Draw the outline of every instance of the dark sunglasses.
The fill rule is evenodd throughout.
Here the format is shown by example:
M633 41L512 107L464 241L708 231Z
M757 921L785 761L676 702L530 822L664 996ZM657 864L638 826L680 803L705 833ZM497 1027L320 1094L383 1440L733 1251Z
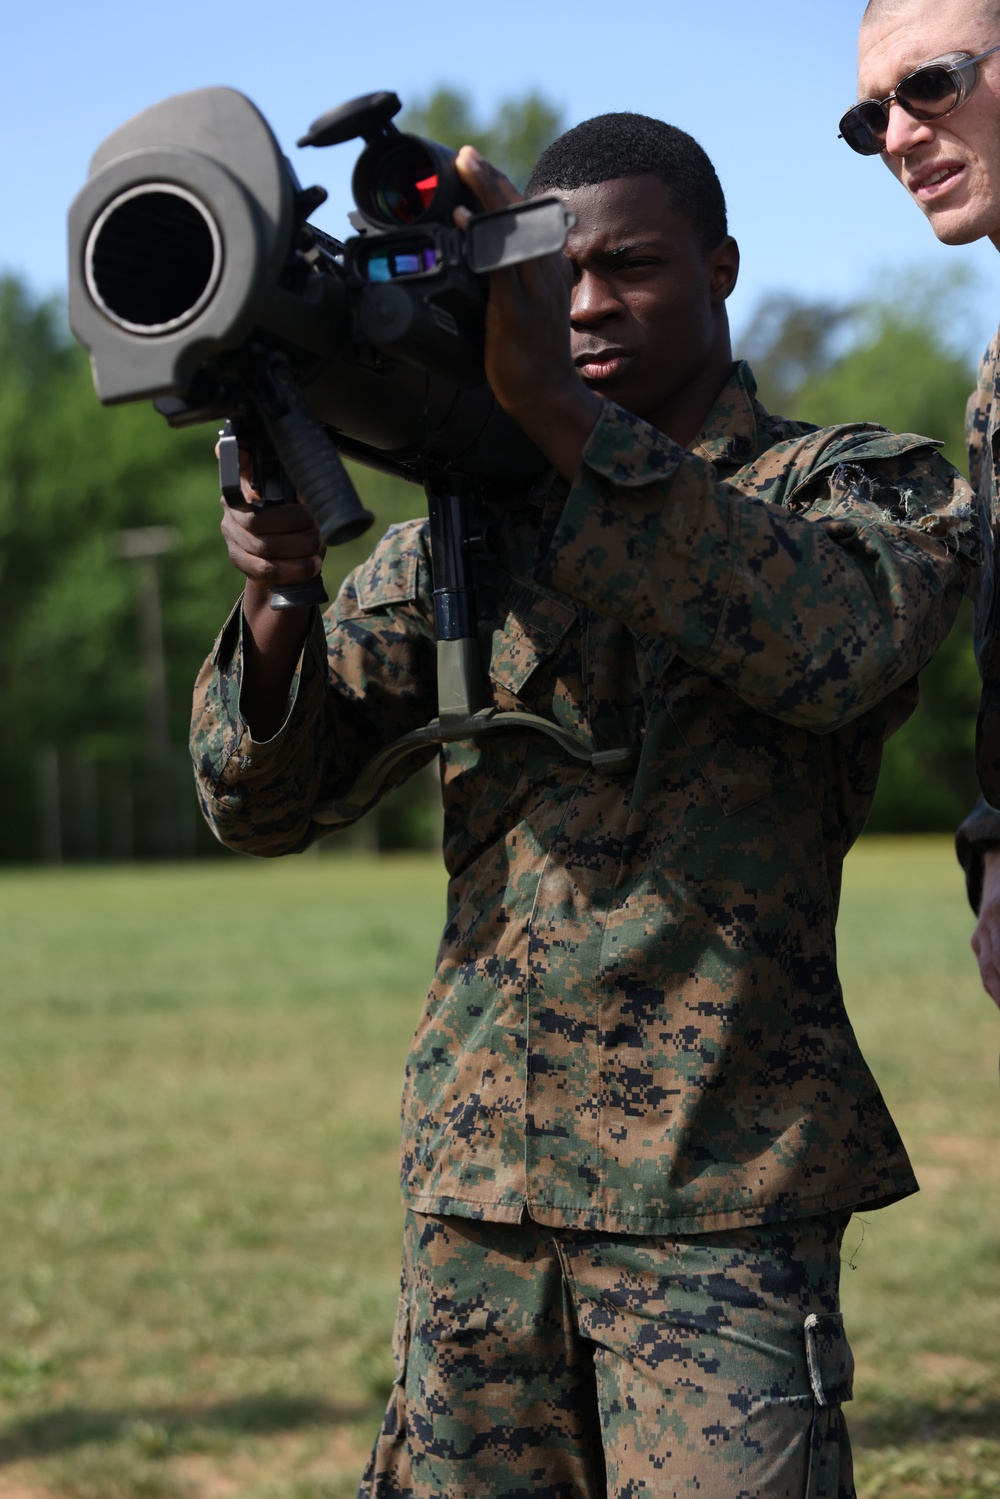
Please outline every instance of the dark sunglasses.
M950 53L929 62L905 77L885 99L861 101L846 112L840 122L840 136L854 151L867 156L884 152L889 119L889 106L894 100L915 119L922 121L942 118L956 110L971 94L977 85L979 76L976 64L1000 49L999 44L974 58L963 52Z

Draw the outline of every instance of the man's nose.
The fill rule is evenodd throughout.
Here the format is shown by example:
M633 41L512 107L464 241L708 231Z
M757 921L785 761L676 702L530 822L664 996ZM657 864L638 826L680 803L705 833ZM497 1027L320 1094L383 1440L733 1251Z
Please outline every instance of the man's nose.
M619 300L605 278L584 270L574 285L571 297L571 323L575 326L592 326L615 314L620 308Z
M919 121L907 112L896 100L891 100L888 107L889 115L886 135L885 152L890 155L902 157L912 152L916 146L934 140L934 121Z

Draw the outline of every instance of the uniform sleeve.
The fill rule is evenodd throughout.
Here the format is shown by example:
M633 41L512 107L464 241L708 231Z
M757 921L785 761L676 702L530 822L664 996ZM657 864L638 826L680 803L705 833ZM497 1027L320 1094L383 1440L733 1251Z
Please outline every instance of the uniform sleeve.
M978 366L977 385L968 400L965 417L965 435L969 458L970 482L977 492L981 492L985 458L986 443L994 392L994 372L1000 352L1000 335L996 335Z
M202 812L219 841L242 852L271 857L304 849L322 832L310 818L316 804L345 794L361 770L381 748L432 718L436 710L435 658L426 537L423 522L392 528L366 563L349 576L326 616L316 612L293 679L284 721L271 740L255 741L239 705L243 663L241 610L234 610L196 680L190 743ZM383 789L389 791L432 755L413 758Z
M975 593L975 653L983 684L977 732L976 765L981 790L992 800L1000 803L1000 631L998 627L998 518L996 514L996 483L993 459L988 444L992 420L997 364L1000 353L1000 334L992 342L979 367L977 386L969 400L966 415L966 435L969 451L970 475L978 493L980 525L984 540L984 558ZM981 893L981 852L965 867L975 905Z
M816 733L831 732L863 713L918 673L944 638L957 612L966 578L978 555L978 532L971 489L925 439L871 435L879 429L827 429L773 447L736 483L722 481L707 459L687 452L641 420L609 404L592 435L541 567L544 581L634 629L666 638L689 664L717 677L757 710Z
M974 809L959 828L956 837L956 850L959 861L965 873L968 896L972 909L978 913L982 894L983 876L983 856L987 849L1000 845L1000 812L990 805L984 798L980 798Z

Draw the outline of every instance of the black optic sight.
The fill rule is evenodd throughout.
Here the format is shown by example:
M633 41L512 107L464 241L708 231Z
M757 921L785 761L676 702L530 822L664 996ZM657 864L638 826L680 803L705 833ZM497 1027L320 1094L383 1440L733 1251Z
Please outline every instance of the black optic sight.
M572 220L558 198L539 198L498 213L476 215L464 233L453 224L453 209L462 201L475 210L454 169L454 153L437 143L400 133L391 121L401 106L395 93L376 93L348 103L317 120L300 143L324 147L361 136L367 141L354 173L357 236L343 244L307 222L327 194L321 187L303 189L264 118L243 94L212 87L169 98L133 117L101 143L69 215L69 311L72 330L90 352L97 394L106 404L151 398L172 425L227 421L238 442L262 454L260 493L299 493L328 544L348 541L370 525L337 452L423 484L446 472L498 489L524 486L545 469L542 457L496 403L483 377L484 272L560 249ZM226 483L235 500L240 486L230 450Z
M346 265L364 289L357 312L361 334L386 351L468 386L483 382L481 329L486 296L484 281L470 266L464 235L454 224L454 209L461 204L474 211L478 206L455 172L455 152L435 142L400 132L392 121L402 104L393 92L379 92L350 101L320 117L297 143L301 146L332 146L361 136L366 143L352 174L352 192L357 208L349 217L360 235L344 244ZM421 288L397 283L427 282Z
M297 143L301 146L329 146L360 137L367 142L353 173L352 190L361 218L373 228L389 229L425 222L451 225L455 208L461 203L475 211L478 205L466 191L454 168L456 152L435 142L400 132L392 121L403 105L393 92L379 92L348 102L320 117Z
M543 197L494 214L477 214L478 204L455 170L456 152L438 143L399 131L392 120L402 107L395 93L382 92L355 99L321 116L298 142L299 147L334 145L361 136L366 142L351 179L357 210L349 216L360 235L344 244L345 260L356 281L365 287L358 309L358 324L363 336L379 347L424 369L471 386L483 382L482 331L486 292L482 273L561 248L569 223L559 199ZM476 215L465 233L455 226L454 211L461 204Z

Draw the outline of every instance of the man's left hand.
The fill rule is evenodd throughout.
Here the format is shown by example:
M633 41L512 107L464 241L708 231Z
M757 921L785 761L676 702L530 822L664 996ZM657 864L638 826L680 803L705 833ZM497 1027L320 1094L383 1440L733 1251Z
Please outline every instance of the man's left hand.
M563 475L572 481L579 468L583 450L604 406L600 397L587 389L573 365L570 347L572 268L565 254L556 253L491 273L486 325L485 363L487 378L499 402ZM486 211L498 210L523 200L511 182L469 145L463 147L455 160L458 174ZM463 229L472 215L461 207L454 216Z
M983 884L978 921L970 943L978 960L983 987L996 1004L1000 1007L1000 848L989 848L983 854Z

